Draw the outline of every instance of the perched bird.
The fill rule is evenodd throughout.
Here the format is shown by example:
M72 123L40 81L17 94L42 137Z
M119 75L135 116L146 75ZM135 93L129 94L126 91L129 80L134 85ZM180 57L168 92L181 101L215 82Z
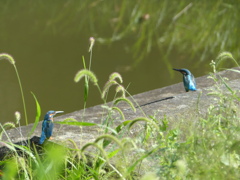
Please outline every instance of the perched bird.
M190 91L188 90L192 91L196 91L197 89L197 88L194 76L191 73L188 69L176 69L174 68L173 70L181 72L183 75L183 82L186 92Z
M53 121L53 116L59 113L63 113L65 111L54 111L50 110L52 111L48 111L45 116L44 119L43 123L42 124L42 131L41 136L39 142L39 144L43 144L45 140L45 139L49 139L52 135L53 127L54 126Z

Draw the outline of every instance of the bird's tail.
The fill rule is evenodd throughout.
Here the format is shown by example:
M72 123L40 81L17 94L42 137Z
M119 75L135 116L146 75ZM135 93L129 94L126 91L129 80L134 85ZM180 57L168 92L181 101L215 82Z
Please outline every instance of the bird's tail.
M45 134L42 130L41 138L40 136L39 144L43 144L46 138Z

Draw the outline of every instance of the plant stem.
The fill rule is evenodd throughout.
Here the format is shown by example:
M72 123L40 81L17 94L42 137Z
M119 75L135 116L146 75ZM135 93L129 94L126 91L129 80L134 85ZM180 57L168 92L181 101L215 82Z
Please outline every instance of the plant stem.
M15 64L13 64L15 70L18 80L21 93L23 105L24 110L24 114L26 123L27 126L28 124L27 112L26 107L25 100L23 91L21 81L18 73L17 66L16 68Z

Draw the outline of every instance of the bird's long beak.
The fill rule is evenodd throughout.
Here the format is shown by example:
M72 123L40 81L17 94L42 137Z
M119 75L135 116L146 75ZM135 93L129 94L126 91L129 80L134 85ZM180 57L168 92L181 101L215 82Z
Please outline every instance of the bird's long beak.
M182 70L173 68L173 70L177 71L181 71Z
M64 111L55 111L55 114L64 113Z
M173 70L178 71L184 75L187 74L185 72L180 69L177 69L173 68Z

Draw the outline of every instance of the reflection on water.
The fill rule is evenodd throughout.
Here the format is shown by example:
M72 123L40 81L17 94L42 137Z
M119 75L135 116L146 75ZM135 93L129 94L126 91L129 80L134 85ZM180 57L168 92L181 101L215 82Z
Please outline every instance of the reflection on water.
M83 68L81 56L84 55L87 62L90 56L87 52L88 46L88 38L83 37L75 40L65 38L61 40L48 38L37 39L26 46L20 46L15 50L5 50L4 52L11 52L15 59L22 82L25 95L29 122L33 122L35 115L35 102L30 92L32 91L37 97L42 109L42 113L52 110L63 110L67 113L83 108L83 81L78 84L74 83L73 79L77 71ZM117 50L121 47L108 47L95 44L93 55L92 69L98 77L102 88L109 75L118 69L123 77L125 88L129 85L128 89L130 93L134 94L161 87L181 81L181 77L176 77L176 79L166 78L169 74L166 68L157 61L157 55L152 54L149 58L132 71L124 71L121 67L127 67L132 56ZM0 69L1 75L1 108L0 113L1 119L8 121L13 120L15 111L19 111L23 114L22 104L19 87L15 73L11 65L8 63L1 63ZM91 106L102 103L102 101L95 86L90 85L90 90L87 105ZM26 53L21 52L22 48L26 49Z
M16 43L16 47L11 43L5 42L4 52L11 53L15 59L22 82L25 95L29 122L33 122L35 115L35 102L30 92L32 91L37 97L42 109L43 114L49 110L63 110L67 113L83 108L83 81L78 84L74 83L73 79L77 71L83 68L82 61L82 54L88 63L89 58L88 49L88 37L84 36L75 40L66 38L53 38L49 37L43 38L32 37L32 42L24 43L24 46L19 46L20 42ZM180 81L181 77L175 80L170 78L166 81L167 70L158 63L156 55L152 55L135 69L131 71L125 71L123 67L127 67L131 62L131 56L123 51L119 45L109 47L100 45L96 43L93 50L93 54L92 69L97 76L102 88L111 73L119 69L122 76L126 87L129 85L129 91L134 94L161 87ZM1 91L1 103L0 116L2 120L11 121L14 119L14 112L18 110L23 114L21 97L16 75L12 66L7 62L1 62L0 69ZM102 103L102 101L95 86L90 85L89 99L86 105L91 106ZM10 42L15 42L12 38Z
M195 28L200 30L195 23L191 27L185 16L178 19L179 24L168 26L174 16L185 7L188 3L177 3L176 10L170 11L169 17L164 20L168 5L167 0L158 6L154 5L154 12L149 11L151 3L141 4L141 10L134 2L135 9L128 6L128 0L122 4L117 1L113 1L109 4L101 1L94 1L89 4L82 4L77 1L69 1L65 3L45 4L37 0L24 4L24 12L22 3L9 0L5 2L0 2L1 8L0 18L1 22L0 27L0 52L10 53L14 58L21 78L26 101L29 122L33 122L35 117L35 103L30 91L35 94L42 108L42 117L49 110L63 110L66 114L83 108L83 82L76 84L73 79L77 71L83 68L82 55L88 63L89 57L88 49L89 43L89 37L94 36L97 40L94 45L93 52L92 70L98 77L100 86L103 87L109 76L112 72L117 71L123 76L124 84L130 93L134 94L170 85L181 81L182 77L171 72L170 67L190 69L196 77L206 74L209 70L209 62L213 58L211 53L205 56L206 62L199 63L197 49L201 49L199 56L207 51L200 47L199 43L189 42L185 35L192 34L192 40L196 36ZM0 66L0 122L13 121L15 111L20 111L23 117L23 110L19 87L13 67L7 62L1 61ZM97 88L91 85L87 105L88 107L102 103ZM147 13L151 14L147 18L148 23L139 25L137 20ZM126 10L121 13L121 9L124 5L134 11ZM153 33L162 31L162 37ZM182 53L182 48L189 49L186 53ZM111 44L107 43L110 39L114 40ZM185 43L180 43L182 36ZM108 39L101 38L107 36L111 37ZM223 7L227 12L229 7ZM196 60L188 60L194 57ZM25 120L20 121L23 125ZM190 8L195 8L195 4ZM179 21L183 17L183 22ZM157 12L158 8L162 11ZM190 53L194 50L195 54ZM216 54L220 51L217 49Z

